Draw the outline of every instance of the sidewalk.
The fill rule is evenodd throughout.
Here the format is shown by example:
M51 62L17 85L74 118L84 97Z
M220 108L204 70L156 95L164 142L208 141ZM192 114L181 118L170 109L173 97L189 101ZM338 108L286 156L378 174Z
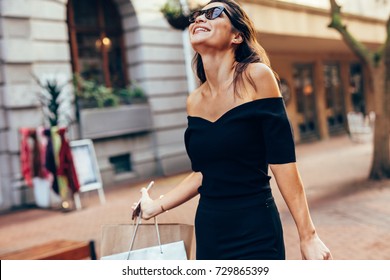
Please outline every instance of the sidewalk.
M304 182L312 216L318 232L321 238L331 250L335 259L390 259L390 181L374 182L366 182L371 162L372 144L354 144L346 136L340 136L327 141L297 145L298 165ZM0 254L10 252L56 239L87 240L95 239L98 258L100 253L101 227L107 224L130 224L131 204L139 198L139 191L146 183L105 188L107 204L101 205L95 192L86 193L82 196L83 210L66 213L42 209L31 209L0 215ZM284 228L287 259L300 259L299 240L295 225L281 197L274 181L272 180L273 191L279 208ZM182 223L193 224L197 200L196 198L158 217L160 223ZM155 186L151 193L153 198L165 193L185 177L188 173L156 179Z

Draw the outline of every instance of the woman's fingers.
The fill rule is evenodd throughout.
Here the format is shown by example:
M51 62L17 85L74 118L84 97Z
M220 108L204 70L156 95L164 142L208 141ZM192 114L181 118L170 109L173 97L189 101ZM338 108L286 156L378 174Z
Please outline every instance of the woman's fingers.
M133 221L135 217L138 216L139 216L141 210L141 206L139 203L138 206L134 206L132 215L132 219Z
M148 190L152 186L154 182L151 182L147 188L144 187L140 189L141 194L141 198L139 202L133 204L132 207L133 211L132 215L132 219L133 219L140 214L141 210L141 204L144 206L150 204L150 203L152 200L149 195Z
M147 189L146 188L142 188L140 191L142 194L142 198L146 198L145 197L149 198L149 194Z
M332 254L329 252L327 252L324 258L324 260L333 260Z
M131 205L132 210L135 210L138 204L136 201L135 203L133 203L132 207Z
M146 199L148 198L150 199L148 192L146 188L142 188L140 191L142 194L141 200L138 202L133 203L132 208L133 209L132 218L133 219L137 216L139 216L141 209L141 202Z

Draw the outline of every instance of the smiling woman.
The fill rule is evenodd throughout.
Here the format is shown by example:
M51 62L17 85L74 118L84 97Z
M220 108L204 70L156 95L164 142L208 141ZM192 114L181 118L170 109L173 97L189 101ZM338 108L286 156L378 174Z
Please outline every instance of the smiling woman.
M185 132L185 145L192 164L193 172L176 187L159 200L152 200L146 189L142 190L141 208L143 218L148 219L177 206L200 194L195 220L196 242L196 259L285 259L285 254L282 225L269 182L268 168L270 167L285 200L296 223L300 238L302 259L331 259L331 253L318 237L310 216L302 182L296 164L294 141L284 102L279 90L276 73L272 70L266 53L256 40L254 25L243 9L233 0L213 0L202 9L193 13L190 17L189 35L192 46L196 53L193 61L201 85L190 94L187 100L188 126Z

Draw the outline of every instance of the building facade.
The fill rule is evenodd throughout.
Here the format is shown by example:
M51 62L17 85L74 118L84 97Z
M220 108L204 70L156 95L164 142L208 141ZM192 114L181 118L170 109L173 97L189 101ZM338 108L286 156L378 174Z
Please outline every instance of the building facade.
M327 27L330 22L329 11L330 5L328 0L314 1L299 0L295 1L243 1L244 6L253 20L259 35L258 39L270 55L272 66L280 76L288 112L295 132L296 142L325 139L347 131L346 114L351 111L359 111L365 114L373 110L373 98L370 94L368 81L365 77L365 70L343 41L337 31ZM337 1L343 6L344 20L348 28L357 39L365 43L368 47L376 49L385 41L385 22L389 14L389 3L385 1L374 1Z
M83 118L73 122L68 131L69 139L92 138L104 184L108 186L124 180L128 182L159 175L167 175L189 170L190 166L185 150L183 136L187 123L185 106L188 93L193 87L193 74L189 72L188 38L182 32L171 27L159 11L165 0L0 0L0 209L7 209L33 200L32 191L20 189L17 183L21 177L19 153L20 147L19 128L24 127L37 127L44 124L42 112L38 97L41 90L34 79L56 75L70 79L74 72L84 73L88 77L93 77L108 86L125 86L134 81L142 87L148 97L147 110L129 114L123 106L112 110L120 114L115 117L91 117L96 122L86 126ZM260 42L270 55L272 65L281 78L281 87L297 142L326 139L334 135L346 132L346 113L353 110L367 112L373 109L372 96L368 95L367 84L363 67L342 41L336 31L328 28L329 18L329 4L327 0L310 1L245 0L239 1L254 21ZM340 2L346 12L345 21L357 38L372 47L378 47L385 39L385 22L389 12L390 4L383 0L360 1L345 0ZM121 123L128 125L148 118L151 124L141 129L123 128ZM68 98L72 103L74 99L73 88L69 86L65 90ZM75 121L79 113L72 106L71 113ZM92 127L100 132L95 134L91 132ZM117 132L109 133L111 127Z

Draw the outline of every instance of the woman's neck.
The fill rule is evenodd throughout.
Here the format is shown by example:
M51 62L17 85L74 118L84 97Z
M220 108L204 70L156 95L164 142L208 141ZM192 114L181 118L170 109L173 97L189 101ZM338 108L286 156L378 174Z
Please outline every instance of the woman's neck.
M215 95L221 92L225 92L232 83L233 79L235 62L234 53L229 51L227 52L223 52L202 54L202 60L205 73L207 81L206 82L210 90L210 94Z

